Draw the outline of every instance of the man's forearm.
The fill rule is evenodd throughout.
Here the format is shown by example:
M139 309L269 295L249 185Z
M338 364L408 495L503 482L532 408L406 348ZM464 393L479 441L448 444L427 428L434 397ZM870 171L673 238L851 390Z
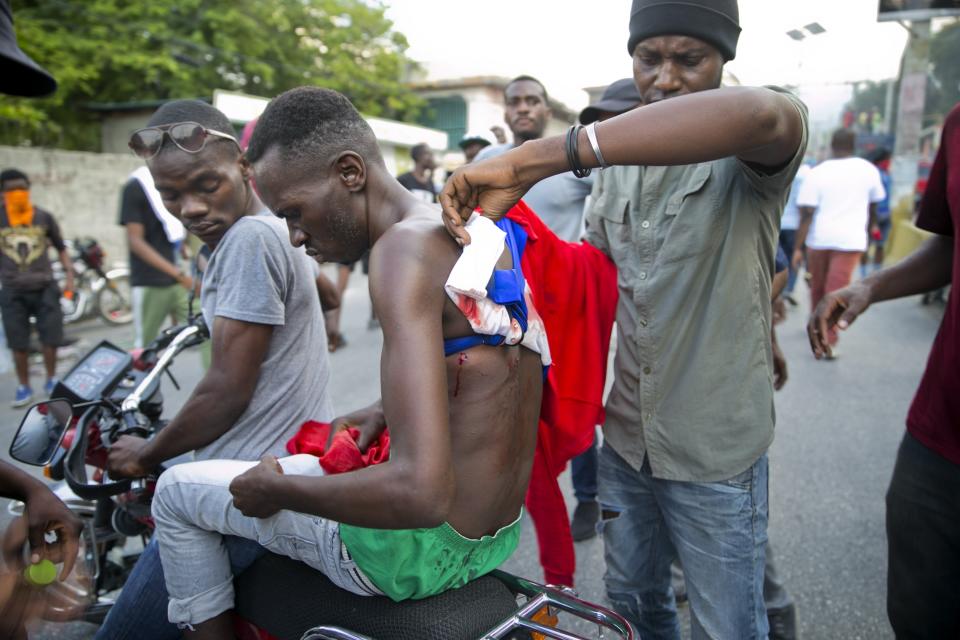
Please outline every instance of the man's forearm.
M36 490L45 490L45 485L20 469L10 464L0 461L0 496L25 502L30 494Z
M446 478L423 482L414 469L406 469L395 460L348 473L323 476L277 476L272 492L280 508L310 514L348 524L373 528L395 529L426 528L437 526L445 521L452 495L448 490L452 485L452 479Z
M805 207L800 208L801 219L795 234L793 249L794 252L804 249L806 240L815 210Z
M141 453L141 461L144 467L154 467L165 461L207 445L215 441L230 429L245 411L251 398L236 394L236 390L227 388L215 382L211 384L205 380L200 383L191 396L172 421L155 436L144 448Z
M788 272L786 269L775 274L772 281L771 294L771 301L775 300L782 292L786 286L788 281Z
M59 252L59 258L63 268L68 287L73 285L74 281L74 271L71 258L68 251L65 249Z
M954 249L953 238L937 235L925 241L914 253L895 265L872 274L863 280L863 284L869 287L871 304L878 302L927 292L945 286L951 282Z
M705 162L727 157L747 155L770 146L781 147L773 153L779 162L785 162L800 142L800 117L795 107L769 89L745 87L729 87L682 96L636 109L603 122L597 129L598 140L605 162L610 165L681 165ZM569 170L565 152L565 135L526 142L508 153L516 155L520 183L530 183ZM588 168L598 167L598 163L585 132L581 130L578 145L581 163Z
M148 265L153 268L173 278L179 278L182 274L176 265L165 258L142 238L134 237L129 237L129 243L130 251Z

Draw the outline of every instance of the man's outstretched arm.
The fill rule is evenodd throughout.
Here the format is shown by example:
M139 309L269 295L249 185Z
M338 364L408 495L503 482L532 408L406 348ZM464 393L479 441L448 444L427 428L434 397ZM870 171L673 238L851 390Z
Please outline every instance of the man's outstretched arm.
M235 506L248 516L266 517L282 508L307 513L354 525L377 528L415 528L436 526L445 521L455 490L452 470L447 381L442 345L443 289L429 272L431 260L422 247L422 238L406 230L394 229L379 241L390 243L379 252L376 270L370 273L371 292L384 334L381 373L383 413L391 434L390 461L353 472L323 477L283 475L274 461L266 461L235 479L231 485Z
M241 321L217 316L212 329L212 365L174 419L151 440L128 436L120 437L109 450L108 467L112 474L129 477L139 477L145 475L164 461L212 443L229 430L246 410L255 391L262 365L267 355L274 326Z
M784 95L765 88L733 87L700 92L645 106L605 121L596 128L598 143L605 161L608 165L686 165L734 156L752 164L767 167L778 167L787 163L797 152L803 139L803 119L797 107ZM462 229L462 224L479 205L487 216L500 217L535 183L547 177L570 170L565 151L565 136L561 135L528 142L494 159L461 167L446 184L440 198L447 226ZM586 133L581 130L578 138L579 160L586 169L599 166Z
M945 286L951 282L954 247L954 238L937 235L924 242L918 250L894 266L874 273L844 288L826 295L811 315L807 328L809 341L815 357L819 359L830 354L830 347L827 341L827 330L835 324L841 329L845 329L873 303L926 292Z

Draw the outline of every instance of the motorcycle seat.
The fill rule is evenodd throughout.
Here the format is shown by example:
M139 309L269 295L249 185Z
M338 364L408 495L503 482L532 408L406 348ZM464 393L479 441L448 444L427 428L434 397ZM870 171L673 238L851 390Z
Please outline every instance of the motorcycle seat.
M295 560L269 553L258 560L235 580L236 608L243 618L281 640L298 640L307 630L320 625L336 626L381 640L474 640L506 618L517 608L516 598L502 582L491 576L485 576L469 583L461 588L428 598L397 603L386 597L371 597L354 595L336 586L321 573Z

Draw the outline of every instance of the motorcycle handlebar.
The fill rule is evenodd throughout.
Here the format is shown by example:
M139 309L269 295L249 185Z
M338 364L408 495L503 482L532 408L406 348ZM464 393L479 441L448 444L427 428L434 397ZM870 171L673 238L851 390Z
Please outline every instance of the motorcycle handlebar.
M162 353L153 365L149 373L138 385L136 389L123 400L121 407L126 419L126 415L138 411L144 390L148 389L155 379L163 373L176 355L185 348L201 343L210 335L201 314L196 314L189 323L166 330L163 335L150 345L149 350L159 349L158 344L166 345Z
M94 500L130 491L131 481L127 479L110 482L92 483L88 481L86 470L86 459L88 444L90 422L99 410L100 406L96 404L83 413L77 425L76 434L64 464L64 477L71 490L79 497L86 500Z

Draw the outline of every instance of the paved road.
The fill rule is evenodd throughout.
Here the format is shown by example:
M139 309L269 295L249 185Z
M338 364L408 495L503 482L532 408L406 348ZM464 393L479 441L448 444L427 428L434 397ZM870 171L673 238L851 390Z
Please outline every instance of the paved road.
M942 313L942 306L922 307L916 298L874 307L841 340L841 358L834 362L815 362L810 355L802 328L807 307L802 303L779 329L781 342L790 364L790 381L777 397L778 433L771 451L771 538L784 580L798 603L801 633L804 638L880 639L893 637L884 610L886 568L883 499L908 408ZM349 346L332 355L336 408L343 412L378 398L379 333L366 329L369 306L363 277L355 273L346 297L343 323ZM603 544L596 539L578 544L578 587L583 597L602 602ZM506 569L538 580L540 575L533 531L527 522L519 551L507 563ZM88 625L74 624L67 627L44 625L34 638L87 638L92 634ZM4 459L19 414L0 404L0 445ZM129 342L128 330L110 330L95 324L79 332L87 346L106 334L119 343ZM185 353L173 369L185 386L195 382L199 374L198 358ZM168 390L168 407L175 408L185 395ZM8 375L0 378L0 387L12 395L13 379ZM573 507L567 474L560 479Z

